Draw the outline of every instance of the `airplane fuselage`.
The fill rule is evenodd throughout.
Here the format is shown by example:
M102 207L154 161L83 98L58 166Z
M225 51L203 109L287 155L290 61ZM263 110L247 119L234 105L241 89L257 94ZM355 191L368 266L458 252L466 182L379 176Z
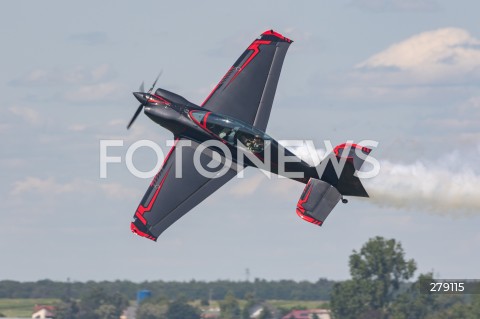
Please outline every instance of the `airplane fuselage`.
M231 154L231 160L238 164L239 155L242 155L243 166L250 166L268 170L274 173L306 184L310 178L319 178L316 168L309 165L264 132L248 124L233 118L212 112L200 106L196 105L177 95L159 88L155 94L138 93L134 94L140 102L145 103L144 113L156 123L172 132L176 138L183 138L194 141L200 144L207 141L216 140L227 146ZM181 104L167 99L169 96L172 100L181 98ZM221 149L212 147L223 155Z

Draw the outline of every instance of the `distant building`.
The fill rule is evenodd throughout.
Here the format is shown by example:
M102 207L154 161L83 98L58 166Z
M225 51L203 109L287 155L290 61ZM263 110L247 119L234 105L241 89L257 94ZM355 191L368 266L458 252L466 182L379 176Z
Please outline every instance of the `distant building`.
M326 309L310 309L306 310L293 310L281 318L284 319L331 319L330 310Z
M137 305L133 305L128 307L122 312L122 314L120 317L120 319L136 319L136 312L138 308L138 306Z
M34 313L32 315L32 319L51 319L55 317L55 308L54 306L44 305L35 305L34 309Z
M260 317L261 313L262 313L264 308L263 305L259 304L261 305L256 305L249 309L249 316L251 319L255 319L259 317Z
M217 308L209 308L202 311L201 317L204 319L216 319L220 317L220 308L216 307Z
M146 299L151 298L152 294L151 295L151 291L147 290L140 290L138 291L137 292L137 304L139 305L143 301Z

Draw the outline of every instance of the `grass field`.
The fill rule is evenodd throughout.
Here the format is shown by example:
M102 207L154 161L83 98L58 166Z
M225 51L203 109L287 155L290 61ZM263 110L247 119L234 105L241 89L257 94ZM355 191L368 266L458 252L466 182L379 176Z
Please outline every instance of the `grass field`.
M7 317L20 317L31 318L34 308L35 304L48 305L53 305L60 300L56 299L47 299L41 298L43 299L0 299L0 313Z

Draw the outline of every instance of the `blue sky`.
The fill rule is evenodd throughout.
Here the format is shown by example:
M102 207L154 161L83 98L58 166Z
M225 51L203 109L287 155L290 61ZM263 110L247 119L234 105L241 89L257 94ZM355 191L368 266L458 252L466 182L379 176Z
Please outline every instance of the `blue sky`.
M42 279L71 280L186 280L245 279L245 269L250 268L251 278L313 280L320 278L348 279L348 256L370 238L378 235L402 241L407 257L416 259L420 272L433 271L440 278L479 278L480 172L477 165L480 152L480 59L479 4L472 1L398 0L346 0L342 1L278 1L208 2L116 1L67 3L62 1L29 1L5 3L0 13L2 47L0 81L1 182L0 187L0 252L3 256L0 279L33 280ZM124 157L127 147L139 139L150 139L163 146L171 134L141 115L130 132L124 128L138 105L132 94L144 79L147 86L162 68L159 85L200 104L224 73L255 37L270 27L294 40L285 60L267 133L278 139L312 139L321 148L324 138L337 145L347 140L377 139L379 146L372 154L383 164L379 178L367 182L372 200L351 199L348 205L338 205L321 229L297 218L294 207L304 187L292 181L265 179L252 170L246 180L233 180L166 231L156 244L130 233L129 224L135 210L150 181L133 177L123 164L109 166L107 179L99 179L99 140L113 138L124 139L126 144L110 153ZM156 160L150 150L139 151L133 159L139 168L150 169Z

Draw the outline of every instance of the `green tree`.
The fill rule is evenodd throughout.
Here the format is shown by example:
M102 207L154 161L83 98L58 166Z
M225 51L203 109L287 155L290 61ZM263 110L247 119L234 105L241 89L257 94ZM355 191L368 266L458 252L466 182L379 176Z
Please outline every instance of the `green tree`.
M243 319L250 319L250 310L256 303L255 294L252 292L248 292L244 294L244 299L246 302L242 310L241 317Z
M75 300L71 299L71 300L59 302L56 306L56 312L55 310L56 318L59 319L76 319L79 311L79 302Z
M146 302L141 304L137 310L136 314L136 318L139 319L162 319L166 318L165 314L166 310L166 306L161 304L148 302Z
M414 283L403 293L398 296L391 305L390 312L392 319L411 319L424 318L436 311L439 307L437 300L437 296L433 294L428 294L421 291L421 282L434 279L431 273L427 274L421 274L415 283Z
M194 307L190 305L183 300L176 300L169 304L169 306L166 314L166 318L169 319L200 319L200 314L197 308Z
M101 319L115 319L119 318L117 310L115 306L111 304L102 304L94 311L98 318Z
M480 294L475 294L477 295L474 295L472 302L467 318L468 319L480 318Z
M401 244L393 239L387 240L382 237L377 236L366 243L359 252L354 251L350 258L350 272L353 280L364 280L370 282L371 293L373 293L370 303L371 309L383 309L393 298L394 294L398 291L401 282L410 279L413 275L416 269L416 262L412 259L407 261Z
M368 289L368 283L363 280L349 280L335 284L332 291L330 304L335 317L339 319L358 319L362 314L368 310L368 305L370 301L370 297Z
M350 272L352 279L348 281L334 285L331 297L332 310L337 319L354 319L365 317L372 318L387 318L388 314L388 309L394 297L398 292L401 283L411 278L416 270L416 265L413 259L409 260L405 259L404 252L401 244L393 239L388 240L382 237L376 237L371 239L363 245L359 252L354 250L349 260Z
M240 319L241 315L241 312L239 304L232 291L229 291L225 296L224 300L220 302L220 318L223 319Z
M118 318L121 314L128 306L128 299L123 294L117 293L107 293L104 288L97 286L84 294L80 301L72 299L60 302L57 306L57 310L56 313L57 319L113 319Z
M437 300L437 304L436 311L430 314L425 317L427 319L476 319L480 318L480 295L474 295L470 298L465 295L442 295L438 296Z

